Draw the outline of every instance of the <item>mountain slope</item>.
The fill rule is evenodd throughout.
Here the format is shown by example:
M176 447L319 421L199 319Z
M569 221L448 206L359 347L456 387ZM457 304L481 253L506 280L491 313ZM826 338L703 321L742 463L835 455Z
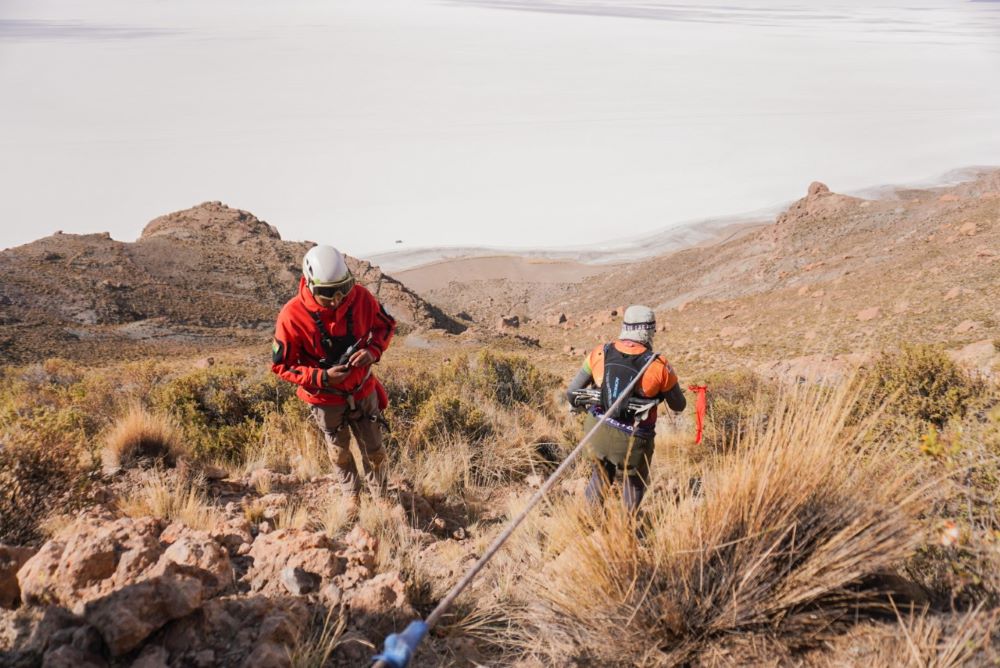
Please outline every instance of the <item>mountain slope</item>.
M282 241L276 229L247 212L210 202L152 220L135 243L118 242L103 234L79 235L58 234L0 253L0 349L7 360L24 361L48 357L99 358L109 354L142 354L177 349L200 349L266 340L280 306L296 292L301 258L312 243ZM461 329L454 320L366 261L348 258L348 263L360 282L370 288L403 324L418 328Z

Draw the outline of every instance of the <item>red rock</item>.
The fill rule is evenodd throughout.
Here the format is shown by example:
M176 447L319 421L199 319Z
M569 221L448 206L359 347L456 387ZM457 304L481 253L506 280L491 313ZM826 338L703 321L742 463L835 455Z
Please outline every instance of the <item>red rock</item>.
M252 526L245 517L239 517L220 520L211 531L212 538L224 546L231 555L238 553L241 545L253 543Z
M824 184L822 182L814 181L808 186L807 196L811 197L815 197L824 194L829 193L830 189Z
M158 538L162 524L153 518L132 519L126 518L110 521L105 517L95 517L85 515L64 529L24 564L17 575L24 603L58 603L78 612L86 602L98 598L141 579L159 559L164 549Z
M56 647L45 653L41 664L42 668L107 668L108 664L100 655L67 644Z
M206 598L216 595L231 586L234 580L234 573L226 550L206 532L191 530L183 535L167 548L152 571L153 576L166 571L171 563L195 567L205 588L204 594Z
M183 617L198 609L202 602L204 589L197 569L170 564L163 574L117 590L107 596L87 603L82 614L100 633L113 656L118 656L136 648L152 633L171 620Z
M266 534L258 535L249 552L249 556L253 558L253 563L246 576L253 591L268 593L284 593L280 575L282 570L289 567L296 567L319 576L324 584L344 571L345 565L344 560L335 553L335 543L322 532L312 532L301 529L282 529Z

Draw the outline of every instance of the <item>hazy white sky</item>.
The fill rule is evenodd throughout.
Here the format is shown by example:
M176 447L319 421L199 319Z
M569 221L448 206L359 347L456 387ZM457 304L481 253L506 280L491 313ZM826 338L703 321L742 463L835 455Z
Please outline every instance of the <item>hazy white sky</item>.
M284 237L333 243L354 254L431 245L547 247L622 239L699 218L751 211L801 196L814 178L840 190L931 178L955 167L1000 163L1000 2L914 1L755 2L728 0L724 6L674 0L454 0L0 0L0 248L52 233L108 231L117 239L133 240L152 217L211 199L249 210L278 227Z

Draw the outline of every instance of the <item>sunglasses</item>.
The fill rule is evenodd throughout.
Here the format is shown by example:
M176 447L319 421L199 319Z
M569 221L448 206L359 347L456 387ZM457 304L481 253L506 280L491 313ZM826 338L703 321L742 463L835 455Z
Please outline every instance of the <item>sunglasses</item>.
M354 280L353 276L349 275L342 280L336 283L324 284L312 284L311 288L313 296L331 300L339 300L345 297L354 286Z

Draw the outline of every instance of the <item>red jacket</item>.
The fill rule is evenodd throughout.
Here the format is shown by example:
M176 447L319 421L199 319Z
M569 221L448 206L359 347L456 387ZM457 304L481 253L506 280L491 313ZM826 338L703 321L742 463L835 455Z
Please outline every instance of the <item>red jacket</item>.
M278 316L273 345L272 371L285 380L299 385L297 395L308 403L316 405L333 405L347 403L345 392L360 400L374 391L378 391L380 408L384 408L387 403L385 391L373 373L366 378L367 368L354 368L343 383L325 388L321 386L322 369L320 362L326 354L321 341L322 334L313 316L318 316L325 333L345 349L351 340L345 338L349 333L362 342L358 349L367 348L378 362L390 342L396 329L395 321L373 295L361 285L355 285L336 309L323 308L314 299L303 277L300 281L298 294L285 304Z

